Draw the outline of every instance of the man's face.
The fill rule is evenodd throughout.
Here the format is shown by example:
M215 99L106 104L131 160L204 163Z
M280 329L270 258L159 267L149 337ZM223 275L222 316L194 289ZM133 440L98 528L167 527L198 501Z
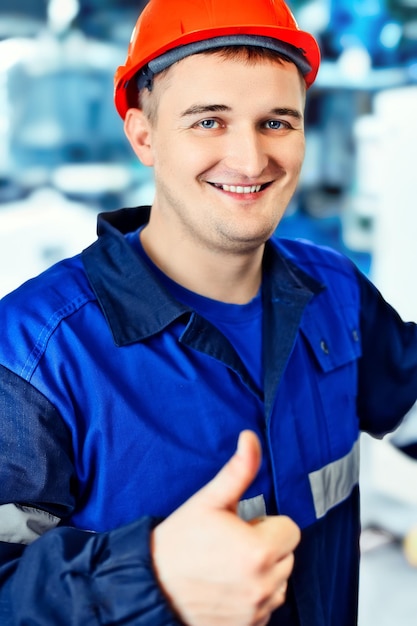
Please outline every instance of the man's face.
M296 188L304 155L304 132L303 117L305 93L296 67L290 63L280 63L265 59L250 63L235 59L225 59L216 54L199 54L184 59L171 68L156 89L158 107L155 120L149 123L148 148L144 162L154 167L156 192L153 210L158 212L161 227L165 226L170 235L213 250L243 253L262 245L275 230Z

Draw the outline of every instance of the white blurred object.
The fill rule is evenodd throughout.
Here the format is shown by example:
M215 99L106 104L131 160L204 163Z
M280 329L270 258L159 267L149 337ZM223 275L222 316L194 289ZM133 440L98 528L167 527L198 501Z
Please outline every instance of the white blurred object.
M391 434L382 440L377 440L363 433L361 441L361 519L363 528L383 529L395 537L400 538L406 536L410 529L417 525L417 462L394 446L394 439Z
M416 167L417 159L417 85L382 92L375 97L375 113L380 125L378 144L379 157L377 167L378 175L377 211L375 221L372 274L373 281L381 290L384 296L397 310L404 319L417 321L417 287L415 278L417 266L417 209L416 205L417 183Z
M78 164L68 164L55 168L51 175L51 182L59 191L72 196L98 196L105 193L115 193L122 194L132 185L132 173L126 166L110 163L84 163Z
M47 13L49 26L53 32L60 33L67 31L70 27L72 22L78 14L80 6L78 0L49 0Z
M330 0L311 0L304 5L298 8L297 13L297 20L299 27L303 30L307 30L314 35L318 37L320 34L328 28L330 21Z
M349 248L372 251L372 263L370 277L386 298L397 310L404 319L417 321L417 290L415 286L415 270L417 266L417 215L415 198L417 190L417 180L415 166L417 162L417 124L415 116L417 109L417 86L406 86L381 91L374 96L374 112L360 117L355 121L354 134L356 147L355 186L350 199L350 209L343 217L344 240Z
M417 266L417 208L416 204L417 184L416 166L417 160L417 86L408 86L379 92L374 98L374 114L359 120L356 128L358 164L357 181L357 197L362 199L362 207L373 220L371 278L386 299L405 320L417 321L417 287L415 278ZM412 513L417 520L417 462L396 448L394 443L417 441L417 410L415 405L397 432L381 441L370 440L365 450L369 461L366 478L370 488L396 502L411 506ZM385 511L379 520L382 525L388 521Z
M373 441L371 447L371 472L369 478L373 487L379 492L389 496L394 499L417 507L417 461L413 459L402 452L391 443L389 438L378 442ZM417 510L416 512L415 522L417 525Z
M356 156L354 168L354 176L355 184L348 201L347 210L342 213L343 227L343 238L346 245L349 249L367 252L373 250L374 240L374 224L378 209L380 184L380 150L379 141L381 130L381 122L373 113L361 116L354 121L353 133L356 149Z
M34 193L27 199L21 202L1 205L0 210L0 298L28 279L36 275L54 263L79 252L96 239L96 216L92 210L81 204L68 201L55 190L44 188Z
M351 81L366 80L369 75L372 65L372 59L367 49L363 46L355 45L344 50L341 54L336 64L338 69L343 77Z
M133 206L152 205L154 200L155 191L155 187L153 179L149 179L146 181L141 183L137 186L132 188L129 193L125 194L125 206Z
M7 39L0 41L0 176L7 176L10 172L11 167L10 163L11 127L10 121L11 117L12 106L9 100L9 73L12 68L18 64L27 60L34 54L35 46L32 40L20 38L14 39Z

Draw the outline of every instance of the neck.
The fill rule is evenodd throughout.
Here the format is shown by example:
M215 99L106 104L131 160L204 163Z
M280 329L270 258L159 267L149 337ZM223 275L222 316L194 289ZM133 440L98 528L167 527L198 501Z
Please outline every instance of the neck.
M259 291L262 278L262 262L264 245L258 246L254 249L246 252L235 252L215 250L209 250L198 245L194 242L182 239L176 239L154 224L151 219L149 223L141 232L141 242L145 251L150 258L168 277L189 290L209 298L227 303L244 304L253 299Z

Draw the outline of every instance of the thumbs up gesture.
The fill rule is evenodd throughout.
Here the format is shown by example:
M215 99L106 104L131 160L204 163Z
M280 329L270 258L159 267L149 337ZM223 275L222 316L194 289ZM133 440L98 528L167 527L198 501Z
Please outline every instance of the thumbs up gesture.
M247 523L237 516L238 502L257 474L261 459L260 444L255 434L250 431L243 431L239 438L237 451L211 482L206 485L179 508L153 531L152 550L155 570L160 584L174 611L187 626L262 626L268 623L271 612L284 603L287 582L293 567L293 551L300 539L300 530L289 518L282 516L267 517L256 523Z

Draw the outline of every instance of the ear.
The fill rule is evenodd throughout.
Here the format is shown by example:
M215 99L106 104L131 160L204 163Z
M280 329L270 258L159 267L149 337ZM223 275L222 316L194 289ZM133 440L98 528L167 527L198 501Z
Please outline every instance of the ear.
M126 113L124 124L124 131L135 153L144 166L153 166L152 137L152 131L151 124L141 109L131 108Z

